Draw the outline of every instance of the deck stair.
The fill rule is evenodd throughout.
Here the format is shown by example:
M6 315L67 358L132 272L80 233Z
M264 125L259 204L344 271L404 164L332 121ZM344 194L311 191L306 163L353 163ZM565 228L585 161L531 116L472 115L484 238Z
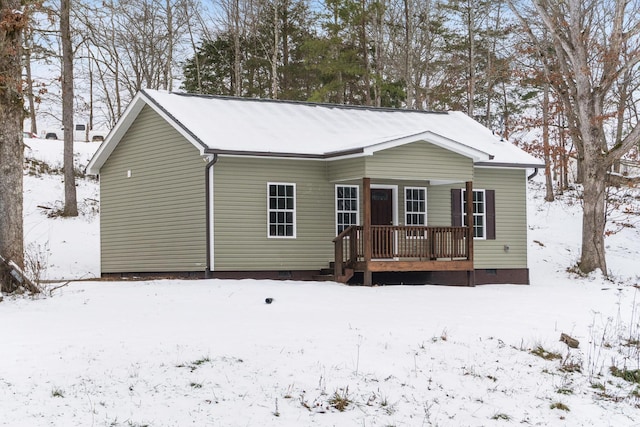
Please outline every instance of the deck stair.
M319 270L318 274L313 276L313 280L318 281L333 281L342 283L346 283L352 278L354 274L354 270L349 268L344 268L344 274L336 279L334 272L334 262L331 262L329 268L323 268Z

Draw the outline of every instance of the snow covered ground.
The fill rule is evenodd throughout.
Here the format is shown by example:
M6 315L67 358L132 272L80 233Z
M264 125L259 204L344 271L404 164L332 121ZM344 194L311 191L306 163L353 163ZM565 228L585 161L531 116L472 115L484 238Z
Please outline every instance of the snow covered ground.
M500 425L632 426L640 423L640 319L640 251L639 192L616 196L621 203L612 230L622 230L607 238L609 266L614 280L605 280L600 273L581 278L566 271L579 257L580 211L577 199L568 196L551 204L544 202L541 183L532 182L529 193L531 286L481 286L470 288L428 286L350 287L333 283L216 280L117 282L78 281L59 289L49 298L4 297L0 310L0 426L485 426ZM60 175L25 176L25 231L28 244L48 260L47 278L89 278L99 275L97 188L95 180L79 180L78 195L83 215L75 219L47 218L47 212L60 207L63 193ZM32 140L26 156L53 162L59 149L55 142ZM78 143L78 162L84 165L97 145ZM570 349L558 339L563 332L581 341L578 349ZM637 376L635 384L612 374L612 365L618 375ZM636 213L623 214L625 207Z
M25 250L28 258L43 260L46 267L43 272L43 279L82 279L99 277L99 219L98 215L99 185L94 179L80 179L76 181L79 210L83 214L75 218L48 218L49 213L63 208L64 192L64 185L61 173L47 173L47 169L62 170L63 140L27 139L25 152L28 168L24 177L24 220ZM74 142L76 170L84 170L94 152L99 147L99 143Z

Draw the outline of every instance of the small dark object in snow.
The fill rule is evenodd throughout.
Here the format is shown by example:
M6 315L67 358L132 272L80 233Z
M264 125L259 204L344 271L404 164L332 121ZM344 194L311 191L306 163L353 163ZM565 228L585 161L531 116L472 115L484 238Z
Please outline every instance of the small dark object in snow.
M273 298L266 298L265 301L266 304L271 304L273 302Z
M569 346L567 347L574 348L578 348L579 346L579 342L577 339L573 338L568 335L564 333L561 333L560 340L562 342L563 342Z

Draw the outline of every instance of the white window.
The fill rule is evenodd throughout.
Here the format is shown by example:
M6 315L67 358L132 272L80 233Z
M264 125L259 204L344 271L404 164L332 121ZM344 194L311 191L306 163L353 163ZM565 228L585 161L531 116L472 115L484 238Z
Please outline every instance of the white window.
M486 239L486 199L485 190L477 190L473 189L473 204L474 238L479 239ZM466 190L461 190L462 204L462 214L463 226L467 226L466 205Z
M427 223L426 218L426 188L422 187L405 187L405 224L408 226L426 226Z
M359 209L358 186L346 186L338 185L336 188L336 234L340 234L344 230L350 226L358 224L359 214Z
M427 226L426 198L426 193L427 191L425 187L405 187L405 226ZM407 237L412 237L423 236L424 232L412 231L407 231Z
M267 200L268 212L268 237L289 238L296 238L296 232L295 190L295 184L289 183L268 183L267 188L268 202Z

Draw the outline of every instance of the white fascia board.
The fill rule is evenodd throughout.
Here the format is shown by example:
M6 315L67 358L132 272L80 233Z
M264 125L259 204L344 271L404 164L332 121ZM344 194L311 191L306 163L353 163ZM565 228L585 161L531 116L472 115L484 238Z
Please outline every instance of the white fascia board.
M356 158L373 155L373 153L368 153L364 151L360 153L355 153L337 156L330 157L325 159L324 160L329 162L348 159Z
M485 163L478 165L479 164L474 165L474 168L483 169L502 169L506 170L521 169L537 169L546 167L544 163L523 163L520 162L516 163L507 163L509 164L501 163L497 163L493 164L489 163Z
M201 156L205 156L205 149L210 148L206 143L202 141L187 129L187 127L170 114L166 109L162 108L158 102L148 95L142 90L140 93L144 95L147 105L153 109L157 113L196 148L199 150Z
M442 136L430 131L426 131L406 136L397 138L384 142L380 143L364 148L364 155L371 155L378 151L392 148L414 142L423 141L433 144L442 148L472 159L474 162L481 161L486 161L490 160L492 156L490 154Z
M143 91L139 91L135 96L126 109L120 120L116 124L105 140L100 146L90 161L85 171L91 175L98 175L101 168L117 146L138 115L146 104L150 107L199 150L200 155L205 155L205 146L192 135L188 132L182 126Z
M98 149L94 154L86 168L86 172L91 175L98 175L100 169L114 150L121 139L133 122L145 104L140 91L133 99L127 107L124 113Z
M218 153L219 158L237 158L248 159L246 158L255 159L260 159L285 160L308 161L316 161L314 162L322 161L326 161L330 159L307 157L300 157L280 155L271 153L268 155L250 154L246 155L238 153L231 154L223 153Z

